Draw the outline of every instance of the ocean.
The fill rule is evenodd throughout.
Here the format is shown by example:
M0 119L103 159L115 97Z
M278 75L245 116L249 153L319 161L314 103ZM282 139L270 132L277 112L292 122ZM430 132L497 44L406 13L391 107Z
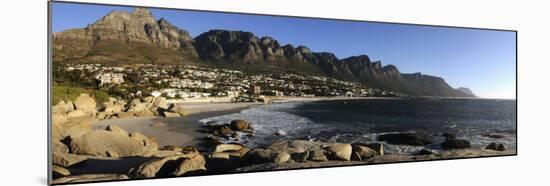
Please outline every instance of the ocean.
M217 116L200 120L201 123L227 123L235 119L243 119L250 122L255 130L254 136L250 137L243 135L239 142L251 147L268 145L278 140L293 139L315 140L346 143L363 142L378 142L375 137L380 134L402 132L416 132L430 137L435 143L427 147L420 147L385 144L386 153L400 153L411 154L423 148L427 148L436 151L441 150L439 145L443 140L442 133L452 133L458 138L465 139L471 142L473 148L482 148L492 142L503 143L510 149L516 148L516 100L478 99L439 99L415 98L413 99L360 99L278 103L258 106L236 113ZM489 134L497 134L503 136L502 138L493 138L486 136Z

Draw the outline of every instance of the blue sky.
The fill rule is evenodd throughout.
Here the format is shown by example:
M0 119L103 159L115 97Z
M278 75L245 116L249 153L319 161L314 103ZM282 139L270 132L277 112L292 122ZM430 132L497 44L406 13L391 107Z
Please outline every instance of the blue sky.
M173 24L190 32L193 37L211 29L241 30L253 32L259 37L270 36L278 40L282 44L304 45L317 52L325 51L335 53L339 58L343 58L355 55L366 54L373 60L381 60L385 65L394 64L404 73L420 72L431 75L443 77L450 85L456 88L461 86L470 88L478 96L488 98L515 98L516 37L514 32L410 25L311 19L220 13L157 9L149 9L158 20L163 17ZM82 28L94 22L113 10L133 11L128 7L61 3L53 3L52 13L52 30L56 32L71 28Z

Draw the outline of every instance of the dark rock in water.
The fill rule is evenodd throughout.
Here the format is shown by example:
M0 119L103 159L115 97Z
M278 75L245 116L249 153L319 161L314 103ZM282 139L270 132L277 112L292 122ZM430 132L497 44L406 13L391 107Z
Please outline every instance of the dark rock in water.
M430 155L435 154L431 151L426 149L423 149L419 151L415 154L420 155Z
M232 120L230 124L232 130L237 131L244 131L248 129L249 127L249 123L243 120L237 119L239 120Z
M488 145L485 149L499 151L504 151L506 150L506 146L505 148L504 144L503 144L492 143Z
M430 144L432 144L432 141L423 136L416 133L390 133L392 134L387 134L379 135L378 138L379 141L385 141L391 144L402 145L423 146Z
M371 143L367 144L363 144L367 147L377 152L377 155L384 155L384 145L381 143Z
M443 133L442 136L446 138L444 139L456 139L456 138L453 134L447 133Z
M506 137L504 135L496 134L485 134L482 136L486 137L498 139Z
M292 154L292 155L291 159L297 162L301 162L302 163L307 161L310 155L310 152L309 151L305 151L301 153L296 153Z
M441 144L442 148L447 149L460 149L472 147L471 146L470 142L460 139L447 139Z

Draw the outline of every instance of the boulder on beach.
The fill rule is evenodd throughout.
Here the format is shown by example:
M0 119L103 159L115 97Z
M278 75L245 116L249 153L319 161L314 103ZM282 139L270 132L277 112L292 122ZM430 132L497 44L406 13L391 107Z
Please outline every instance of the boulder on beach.
M370 143L366 144L361 144L375 151L376 153L377 151L377 155L384 155L384 145L381 143Z
M58 140L53 139L52 142L52 153L63 154L65 154L69 152L69 150L67 146L65 144Z
M180 117L181 115L175 112L174 112L165 111L161 113L162 116L167 117Z
M274 162L274 158L276 157L278 153L276 151L264 149L253 149L249 151L243 156L243 159L246 164L254 164L269 163Z
M345 144L335 143L327 146L326 149L328 151L329 155L329 159L334 160L338 160L351 161L352 147L350 144Z
M307 161L309 159L310 155L310 151L307 151L307 150L303 152L299 152L293 153L291 157L294 161L302 163Z
M243 147L242 145L238 144L220 144L216 145L214 152L218 152L233 151L237 151L242 149Z
M75 110L73 111L72 111L68 113L67 114L66 116L70 118L74 118L83 117L87 115L84 111L80 110Z
M100 130L96 130L87 133L78 138L71 141L70 149L72 153L83 155L93 155L109 157L108 151L110 151L110 154L116 153L118 156L123 157L140 156L144 154L145 150L142 141L133 139L128 136L121 135L117 133L109 131Z
M288 161L289 159L290 161L291 155L286 152L279 152L274 158L274 163L278 164L282 164Z
M84 161L88 159L90 157L77 155L76 154L58 153L53 153L52 156L52 162L55 166L56 165L64 167L69 167L73 165Z
M155 159L145 163L136 168L132 169L129 173L130 177L135 178L145 178L160 177L175 176L179 176L191 171L206 170L205 165L205 159L201 154L197 153L188 153L190 154L177 155L160 158Z
M320 162L324 161L328 161L328 159L325 154L324 150L320 149L315 149L317 150L309 151L308 150L309 154L308 160Z
M95 114L96 112L96 107L97 105L95 99L89 96L91 95L87 94L80 94L80 96L74 101L74 105L76 109L76 110L80 110L87 114Z
M124 180L129 179L127 175L121 174L84 174L80 175L76 175L63 177L56 179L52 180L52 184L56 184L75 183L90 182L107 181Z
M390 133L388 134L383 134L378 136L378 140L381 141L385 141L388 143L398 145L403 145L420 146L424 146L430 144L432 144L432 141L430 140L425 136L415 133Z
M360 161L364 160L369 159L379 154L374 150L369 148L370 147L359 145L353 145L352 147L353 153L357 155L359 161Z
M105 129L105 130L125 136L129 136L129 133L125 130L121 128L117 125L111 124L112 125L108 125Z
M53 165L52 168L52 175L53 179L55 179L66 176L70 176L71 174L69 170L63 167L57 166L58 165Z
M133 132L129 135L131 139L139 141L141 143L144 150L145 151L154 151L158 150L158 143L149 137L146 136L138 132Z

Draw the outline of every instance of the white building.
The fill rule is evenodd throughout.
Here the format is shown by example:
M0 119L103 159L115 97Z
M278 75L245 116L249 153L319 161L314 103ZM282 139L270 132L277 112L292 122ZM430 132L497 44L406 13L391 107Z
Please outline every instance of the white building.
M96 79L100 81L100 86L108 84L120 84L124 83L124 77L123 79L124 74L122 73L101 73L97 75L96 74Z

